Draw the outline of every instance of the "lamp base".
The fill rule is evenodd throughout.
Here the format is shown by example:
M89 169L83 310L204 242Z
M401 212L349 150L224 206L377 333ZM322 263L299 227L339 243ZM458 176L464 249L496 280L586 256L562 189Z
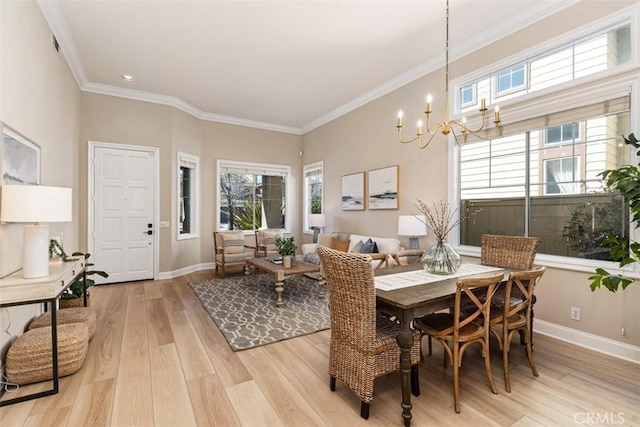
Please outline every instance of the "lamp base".
M23 264L22 277L26 279L45 277L49 275L49 260L48 256L49 234L49 229L48 225L33 224L35 225L25 225L23 228Z
M320 232L320 227L314 227L316 226L310 228L313 229L313 243L317 243L319 234Z
M419 238L416 236L411 236L413 237L409 237L409 240L408 249L413 250L418 250L420 249Z

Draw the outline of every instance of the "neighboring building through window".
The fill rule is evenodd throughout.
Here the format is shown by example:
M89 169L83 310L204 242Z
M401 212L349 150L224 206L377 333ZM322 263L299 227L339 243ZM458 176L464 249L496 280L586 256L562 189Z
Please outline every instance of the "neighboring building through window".
M496 97L502 95L520 90L525 88L526 78L526 69L524 63L501 72L496 77L497 84L496 85L497 89L496 93Z
M304 211L303 226L305 231L311 231L309 224L309 215L323 213L323 162L318 162L304 166L304 202L303 213Z
M492 72L470 81L463 81L455 86L458 90L453 92L459 97L455 100L455 113L477 112L479 105L479 100L485 98L488 105L566 83L587 76L603 72L629 62L631 58L631 24L625 23L614 28L601 31L553 50L538 55L534 55L524 63L511 64L498 71ZM475 98L471 103L469 91L472 86L478 88L473 91Z
M461 246L480 247L482 234L521 235L541 238L537 254L574 258L567 263L573 266L589 264L577 262L575 258L612 261L604 242L607 236L630 237L629 209L619 194L611 192L604 185L602 172L630 163L631 149L622 142L621 135L628 135L637 124L631 102L640 82L637 74L629 71L638 69L638 58L634 55L636 42L631 11L607 18L589 28L582 28L562 37L565 41L554 45L540 46L514 56L509 63L496 64L495 69L479 69L476 75L453 83L455 98L452 114L472 113L470 120L477 120L478 100L486 97L488 105L538 92L538 96L515 100L502 109L512 116L505 120L496 134L485 133L486 140L471 135L458 152L452 181L459 199L461 216L459 242ZM470 103L466 90L476 85L475 103Z
M290 178L290 167L285 165L275 165L232 161L218 160L218 230L254 230L268 228L289 228L288 217L288 190L287 186Z
M559 194L578 194L580 186L578 181L580 181L579 165L579 161L577 157L567 157L562 158L543 160L545 177L544 175L544 195Z
M178 220L177 231L177 236L178 240L198 237L198 206L199 182L198 157L182 152L177 152L178 166L178 209L177 216Z

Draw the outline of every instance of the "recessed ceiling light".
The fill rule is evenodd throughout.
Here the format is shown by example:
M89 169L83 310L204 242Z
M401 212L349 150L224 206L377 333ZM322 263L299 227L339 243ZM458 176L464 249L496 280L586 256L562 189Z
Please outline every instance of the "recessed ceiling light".
M124 74L120 77L123 77L121 78L127 81L133 81L134 79L134 77L133 76L126 74Z

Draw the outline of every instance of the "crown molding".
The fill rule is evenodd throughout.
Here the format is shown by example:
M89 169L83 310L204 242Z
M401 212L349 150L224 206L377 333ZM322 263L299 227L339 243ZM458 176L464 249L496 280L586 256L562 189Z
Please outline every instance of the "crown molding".
M60 8L58 1L48 0L36 0L50 28L60 43L62 52L81 90L96 93L172 106L203 120L300 135L315 129L418 79L444 66L444 59L432 59L409 70L366 93L299 128L205 112L177 97L95 83L88 81L85 70L81 62L78 51ZM502 38L577 3L582 0L561 0L552 2L540 2L535 6L524 11L499 25L492 26L452 51L452 61L488 45L497 39Z

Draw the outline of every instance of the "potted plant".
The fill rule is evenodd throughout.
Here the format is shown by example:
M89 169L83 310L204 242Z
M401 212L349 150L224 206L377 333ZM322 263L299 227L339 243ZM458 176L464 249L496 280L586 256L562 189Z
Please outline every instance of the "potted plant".
M92 270L88 269L95 264L87 262L90 255L89 253L75 252L71 256L82 256L85 260L85 274L78 277L60 297L59 304L61 309L65 308L80 307L84 306L83 295L84 289L93 286L96 282L89 277L96 274L104 278L108 277L108 272ZM90 295L87 290L87 305L89 305L89 299ZM71 260L68 257L67 260Z
M294 237L292 236L288 237L276 236L274 240L278 253L282 256L282 260L284 268L290 268L291 266L292 257L295 253L297 247L294 242Z

